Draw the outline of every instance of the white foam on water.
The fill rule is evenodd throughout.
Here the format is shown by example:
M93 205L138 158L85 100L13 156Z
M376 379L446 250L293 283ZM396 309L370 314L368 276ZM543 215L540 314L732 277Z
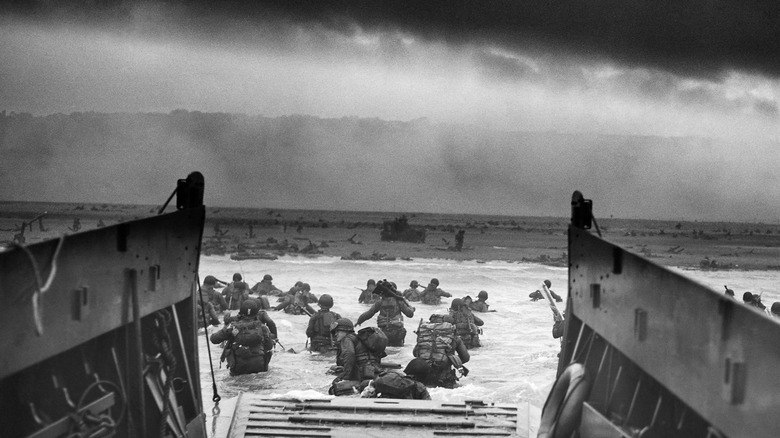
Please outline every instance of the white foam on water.
M335 300L333 310L353 321L370 306L356 302L368 279L395 281L400 291L408 288L411 280L418 280L423 288L431 278L438 278L442 289L458 297L469 295L475 299L480 289L489 292L488 304L497 312L476 314L485 321L481 348L471 350L471 360L465 364L471 372L460 380L460 387L453 389L431 388L430 394L435 400L454 401L477 399L498 403L527 403L540 409L555 378L560 342L551 336L553 320L551 310L545 301L530 302L528 294L540 288L543 280L551 279L553 291L566 298L567 269L528 263L457 261L441 259L416 259L412 261L377 262L369 261L344 261L334 257L313 258L285 256L275 260L254 260L234 261L225 256L203 256L200 265L201 278L208 274L227 281L237 271L250 286L270 273L275 285L285 291L297 281L309 283L315 295L329 293ZM253 391L268 395L289 393L295 391L312 391L325 395L334 376L326 372L336 362L333 355L311 354L305 350L308 317L270 311L270 315L278 327L280 341L292 354L277 347L268 372L241 376L230 376L224 366L219 368L220 347L212 344L211 349L219 394L223 397L232 397L243 391ZM736 291L739 299L745 290L763 294L763 301L767 306L779 299L780 271L701 271L676 269L680 273L722 293L724 283ZM382 361L406 365L411 359L416 336L414 332L421 319L427 320L432 313L446 313L451 299L445 297L439 306L412 303L416 308L415 317L406 319L406 344L402 347L388 347L388 357ZM199 352L201 365L201 381L206 407L210 409L212 387L205 339L201 337ZM362 326L377 325L375 316ZM562 311L565 307L565 300L557 305Z

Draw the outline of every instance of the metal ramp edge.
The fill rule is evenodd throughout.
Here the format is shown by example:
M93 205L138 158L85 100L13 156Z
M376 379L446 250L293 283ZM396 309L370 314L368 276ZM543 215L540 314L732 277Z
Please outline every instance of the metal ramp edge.
M539 410L524 403L518 405L487 403L477 400L468 400L464 402L446 402L427 400L371 399L352 397L312 400L284 399L243 392L237 399L227 437L232 438L255 437L316 437L373 438L410 436L423 437L534 437L540 414Z

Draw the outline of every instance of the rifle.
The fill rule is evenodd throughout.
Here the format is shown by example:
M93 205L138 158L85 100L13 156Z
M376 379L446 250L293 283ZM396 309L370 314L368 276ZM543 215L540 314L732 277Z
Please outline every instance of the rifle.
M402 300L409 308L415 309L404 296L399 293L395 288L393 288L392 284L386 280L382 280L377 282L375 291L378 290L383 295L387 296L388 294L393 297L397 299Z
M549 290L546 284L542 283L543 293L548 301L550 305L552 311L554 315L554 319L556 322L564 320L560 312L557 308Z

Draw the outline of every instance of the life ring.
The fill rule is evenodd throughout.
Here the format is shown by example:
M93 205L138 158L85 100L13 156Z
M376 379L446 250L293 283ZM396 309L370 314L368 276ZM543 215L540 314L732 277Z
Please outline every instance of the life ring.
M591 385L586 378L584 365L577 363L572 363L566 367L554 384L543 407L537 438L569 438L579 425L582 409L582 404L586 399Z

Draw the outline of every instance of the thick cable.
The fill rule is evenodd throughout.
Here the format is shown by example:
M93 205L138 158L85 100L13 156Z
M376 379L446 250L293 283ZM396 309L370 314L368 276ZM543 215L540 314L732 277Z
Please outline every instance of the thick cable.
M213 362L211 353L209 340L208 333L208 323L206 320L205 307L203 299L202 290L200 281L198 273L196 275L196 279L198 286L199 295L201 307L201 312L203 320L204 328L204 334L206 338L206 343L212 380L213 390L213 395L212 400L215 402L219 402L222 398L218 395L217 388L213 366Z

